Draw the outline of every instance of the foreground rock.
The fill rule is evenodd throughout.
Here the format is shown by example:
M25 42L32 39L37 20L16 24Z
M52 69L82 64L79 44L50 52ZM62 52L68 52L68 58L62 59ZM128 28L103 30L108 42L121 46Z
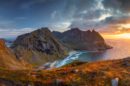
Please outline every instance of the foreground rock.
M73 29L66 31L62 33L54 31L53 33L57 38L61 40L61 43L62 41L65 45L66 46L71 49L78 50L104 50L112 48L113 47L108 46L105 42L105 41L101 35L97 32L95 30L91 31L90 30L86 31L81 31L81 30L77 28L73 28Z
M42 28L40 29L39 29L30 33L24 34L22 35L17 37L17 39L16 39L11 47L14 51L17 57L18 58L22 58L26 61L30 63L35 65L39 65L43 64L47 62L55 61L55 60L63 58L65 55L65 50L63 45L62 47L62 45L53 35L48 28Z
M115 78L113 79L112 80L112 86L118 86L118 85L119 81L118 83L119 79L120 78Z
M12 53L10 49L6 47L4 40L0 39L0 69L12 69L10 70L14 69L12 70L17 69L21 69L21 70L26 68L24 64L25 63L23 63L17 59L13 53Z

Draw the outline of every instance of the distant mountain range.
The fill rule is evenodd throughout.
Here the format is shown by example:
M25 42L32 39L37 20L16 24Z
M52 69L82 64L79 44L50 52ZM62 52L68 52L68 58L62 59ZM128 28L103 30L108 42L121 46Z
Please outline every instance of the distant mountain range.
M105 50L111 48L110 46L106 44L103 38L99 33L94 30L90 31L91 30L85 31L81 31L80 29L76 28L74 28L70 30L66 31L62 33L54 31L55 32L51 32L48 28L43 28L36 30L30 33L28 33L18 36L15 41L11 41L5 40L10 43L11 43L10 51L12 48L13 53L11 53L5 45L1 44L5 47L6 47L6 51L4 50L6 52L3 52L4 53L6 54L7 53L8 56L3 56L2 58L6 59L7 57L8 61L10 57L12 57L16 59L16 60L22 60L26 62L35 66L38 66L48 62L52 62L56 60L63 59L67 54L70 50L87 50L92 51ZM9 55L7 52L7 51L10 53ZM2 52L1 51L1 54L2 56ZM18 63L17 61L15 62ZM10 63L12 62L7 62ZM12 64L14 64L13 62Z

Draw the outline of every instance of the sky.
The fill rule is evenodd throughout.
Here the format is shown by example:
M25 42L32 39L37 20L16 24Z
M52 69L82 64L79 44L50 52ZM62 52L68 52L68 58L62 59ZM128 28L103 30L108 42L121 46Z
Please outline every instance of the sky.
M96 29L103 32L117 32L121 30L125 31L124 29L129 32L130 24L130 0L0 0L0 38L9 37L15 37L21 34L29 32L42 27L47 27L52 30L60 31L64 31L73 28L77 27L83 30L94 29Z

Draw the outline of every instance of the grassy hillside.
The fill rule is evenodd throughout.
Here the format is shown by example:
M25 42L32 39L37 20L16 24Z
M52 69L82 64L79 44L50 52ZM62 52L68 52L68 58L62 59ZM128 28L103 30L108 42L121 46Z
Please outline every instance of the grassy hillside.
M0 69L12 69L12 70L16 69L20 69L21 70L26 68L26 63L23 61L19 61L16 57L11 51L8 47L6 47L4 40L0 39Z
M11 83L14 85L19 84L20 86L24 85L25 86L29 85L29 84L33 86L111 86L111 80L117 78L119 79L119 86L130 86L130 58L126 58L128 59L116 60L106 61L102 61L90 63L75 62L71 64L65 66L61 68L49 70L28 70L18 71L0 70L0 75L1 73L0 80L1 84L6 84L10 82ZM1 82L1 80L3 80L6 82ZM7 85L6 85L4 86L9 86Z

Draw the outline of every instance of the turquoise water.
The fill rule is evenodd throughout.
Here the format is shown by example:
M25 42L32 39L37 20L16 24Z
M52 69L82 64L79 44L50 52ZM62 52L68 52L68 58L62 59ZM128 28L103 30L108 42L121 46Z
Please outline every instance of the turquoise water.
M72 62L75 60L77 60L85 62L89 62L101 60L103 59L101 55L102 55L103 52L91 51L73 51L71 52L70 52L69 56L68 56L64 59L58 62L57 67L60 67Z

